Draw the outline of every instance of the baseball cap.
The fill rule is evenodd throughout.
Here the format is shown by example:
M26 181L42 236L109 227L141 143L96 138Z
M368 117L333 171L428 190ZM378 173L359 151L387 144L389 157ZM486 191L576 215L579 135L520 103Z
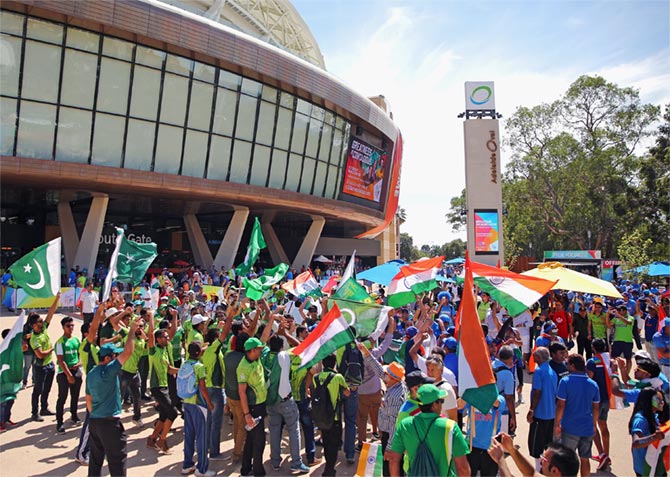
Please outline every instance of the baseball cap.
M634 359L641 359L652 360L652 359L649 353L645 350L638 350L634 355Z
M103 358L109 355L122 353L123 349L124 348L117 347L112 343L106 343L100 347L98 354L99 358Z
M193 316L191 320L193 326L199 325L200 324L204 322L207 318L200 314L197 314Z
M120 312L119 311L117 308L113 307L109 308L105 311L105 317L108 318Z
M409 338L413 338L418 332L418 330L416 327L412 326L411 326L406 329L406 334Z
M405 378L405 370L403 366L396 362L392 362L392 363L384 367L385 373L389 375L396 380L401 381Z
M405 381L406 385L410 388L415 386L419 386L425 384L429 384L434 382L434 379L426 377L421 371L415 370L406 375L405 376Z
M144 301L140 299L138 300L133 301L133 305L138 306L143 305L144 303Z
M246 341L244 345L245 351L249 351L254 349L257 348L266 346L256 337L251 337Z
M670 318L664 318L664 326L670 326Z
M455 334L455 326L449 326L446 330L445 332L450 336L454 336Z
M555 324L551 321L547 322L543 325L543 332L548 333L552 332L552 331L556 330L556 328Z
M458 341L453 337L449 337L444 341L444 345L447 349L452 350L456 350L458 346Z
M601 297L597 296L598 297L594 297L592 301L593 301L594 305L595 304L603 305L603 299Z
M625 301L621 299L617 299L615 302L614 306L618 308L624 306L625 306Z
M164 297L161 297L161 301L167 301L170 299L166 296L162 296Z
M446 391L440 389L433 384L423 384L418 390L418 400L424 405L431 404L439 399L443 398L447 395Z

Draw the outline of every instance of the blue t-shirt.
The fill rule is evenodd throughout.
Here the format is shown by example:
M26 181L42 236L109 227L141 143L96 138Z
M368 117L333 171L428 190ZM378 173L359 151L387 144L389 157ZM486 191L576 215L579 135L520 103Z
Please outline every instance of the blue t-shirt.
M455 353L450 353L445 355L444 360L444 364L455 376L458 382L458 355Z
M493 369L496 377L496 382L499 393L506 395L514 395L515 390L515 386L513 370L507 367L503 362L498 359L495 359L492 364Z
M121 363L116 359L105 365L95 365L87 375L86 380L86 394L91 396L92 400L92 411L90 415L91 418L99 418L120 417L122 409L121 404L119 378L118 378L121 367Z
M541 394L540 399L534 411L534 417L545 420L550 420L555 418L556 408L557 376L547 361L536 367L532 381L532 390L540 390Z
M634 414L632 421L630 435L637 434L641 436L648 436L651 432L648 420L639 412ZM633 465L635 473L639 474L643 474L646 461L646 454L647 450L646 446L641 448L632 448Z
M653 317L648 314L646 314L644 323L645 341L652 342L654 334L658 331L658 316Z
M600 393L597 384L584 373L573 373L561 380L558 385L557 394L557 398L565 401L565 407L561 423L562 430L567 433L575 436L584 437L594 436L592 404L600 402Z
M499 407L491 407L489 413L483 414L477 409L473 407L475 427L475 433L472 440L472 447L485 450L490 447L492 437L501 430L502 415L506 409L505 397L499 395L496 400L500 403ZM471 406L467 403L463 410L464 414L469 413ZM467 433L467 439L469 440L471 430L471 426Z
M605 370L603 361L598 358L595 356L588 360L586 364L586 369L592 373L593 373L592 379L595 381L599 388L600 392L600 398L601 402L608 402L609 398L607 387L606 377Z
M661 332L657 332L653 335L653 339L652 341L657 350L666 352L670 350L670 336L665 335L665 333ZM658 358L659 364L664 365L670 365L670 357L661 357L660 352Z

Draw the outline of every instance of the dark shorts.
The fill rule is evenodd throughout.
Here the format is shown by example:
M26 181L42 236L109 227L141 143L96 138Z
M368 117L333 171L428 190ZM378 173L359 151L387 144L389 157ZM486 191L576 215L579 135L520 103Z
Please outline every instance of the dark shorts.
M632 359L633 351L633 342L629 343L620 341L614 341L612 347L612 358L615 358L621 356L628 360Z
M158 405L159 419L161 421L169 420L174 421L178 415L178 411L171 401L169 395L169 391L167 387L160 387L156 388L151 388L151 393Z
M591 458L592 452L593 436L588 436L586 437L573 435L563 431L561 435L561 440L562 444L577 452L580 458Z
M599 411L598 420L605 421L607 421L609 410L609 403L610 402L601 400L599 404Z
M545 449L553 440L554 419L546 420L534 418L534 419L530 426L528 437L528 446L530 455L535 458L540 458Z

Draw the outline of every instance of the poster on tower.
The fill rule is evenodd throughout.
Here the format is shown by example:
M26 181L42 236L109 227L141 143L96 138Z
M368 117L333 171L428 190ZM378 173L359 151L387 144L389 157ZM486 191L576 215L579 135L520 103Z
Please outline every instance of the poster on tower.
M380 203L383 187L385 166L387 162L387 154L386 152L355 137L352 137L349 146L343 184L342 193L368 200L376 203Z

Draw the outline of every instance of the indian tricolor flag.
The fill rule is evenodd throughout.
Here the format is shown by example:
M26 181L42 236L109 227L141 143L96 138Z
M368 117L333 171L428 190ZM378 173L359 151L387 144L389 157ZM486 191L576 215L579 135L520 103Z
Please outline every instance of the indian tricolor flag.
M497 397L498 393L495 379L489 358L488 350L477 314L475 298L473 288L473 279L470 260L466 252L464 288L457 320L459 321L458 328L459 351L458 356L458 389L463 399L484 414L488 413Z
M658 429L664 432L664 437L660 440L654 442L648 446L646 451L644 467L642 475L652 477L658 475L668 475L668 471L670 468L670 454L669 450L670 440L670 424L665 424Z
M280 286L286 291L298 297L302 298L306 296L312 296L321 297L322 295L321 291L317 282L311 271L308 270L298 275L295 279L293 279Z
M480 290L487 293L498 303L507 310L510 316L517 316L535 303L553 287L557 282L515 273L507 270L471 261L471 267L474 284L478 286Z
M311 367L338 349L354 341L355 337L349 328L348 324L335 303L332 307L322 319L318 325L301 344L293 349L292 353L301 358L301 367Z
M424 292L429 291L439 286L435 278L439 269L441 268L444 257L440 256L434 258L421 260L402 267L400 269L389 285L388 298L388 305L394 308L398 308L415 301L417 295Z
M383 451L380 443L371 443L365 442L362 447L355 476L358 477L381 477L383 473Z

